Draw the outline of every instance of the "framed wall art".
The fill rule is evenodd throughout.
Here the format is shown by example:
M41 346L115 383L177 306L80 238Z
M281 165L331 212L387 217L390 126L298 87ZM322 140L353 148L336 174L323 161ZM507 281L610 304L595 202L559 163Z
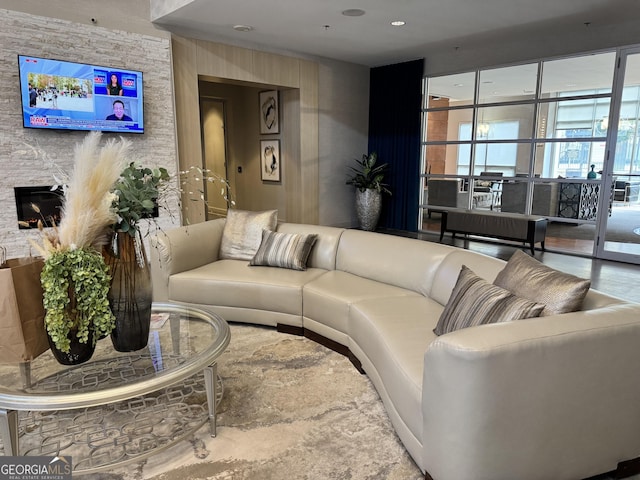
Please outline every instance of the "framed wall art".
M261 140L260 142L261 150L260 148L261 156L261 177L262 181L276 182L280 182L281 178L281 173L282 167L280 155L280 140Z
M278 134L280 129L279 122L279 113L278 90L262 91L259 94L260 134Z

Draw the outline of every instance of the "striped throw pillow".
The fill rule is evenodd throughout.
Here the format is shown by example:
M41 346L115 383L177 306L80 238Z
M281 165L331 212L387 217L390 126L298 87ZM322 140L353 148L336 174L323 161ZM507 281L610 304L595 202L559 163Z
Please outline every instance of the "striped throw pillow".
M253 266L270 266L298 270L306 270L307 266L307 260L317 238L317 234L301 234L283 233L266 230L262 231L262 241L255 255L249 263Z
M434 330L435 335L441 335L460 329L484 324L505 322L539 316L545 306L534 302L517 297L507 290L492 284L479 277L471 270L463 264L455 286Z

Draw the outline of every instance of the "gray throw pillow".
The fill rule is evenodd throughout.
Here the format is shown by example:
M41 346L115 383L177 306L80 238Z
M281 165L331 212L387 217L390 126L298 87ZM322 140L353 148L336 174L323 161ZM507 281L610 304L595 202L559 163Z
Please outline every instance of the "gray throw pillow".
M262 234L262 242L256 254L250 262L251 266L270 266L298 270L306 270L307 266L307 260L317 238L317 234L304 234L282 233L264 230Z
M591 285L591 281L570 274L558 271L541 263L518 249L512 256L503 270L499 272L493 283L512 292L516 295L546 305L541 315L545 316L576 311L580 310L584 299Z
M251 260L257 251L261 243L263 230L274 230L277 223L277 210L271 210L259 212L229 209L227 213L226 222L223 231L220 249L220 259L227 259Z
M519 298L508 291L492 284L479 277L463 264L455 286L434 330L435 335L441 335L465 328L485 324L505 322L536 317L542 312L544 305Z

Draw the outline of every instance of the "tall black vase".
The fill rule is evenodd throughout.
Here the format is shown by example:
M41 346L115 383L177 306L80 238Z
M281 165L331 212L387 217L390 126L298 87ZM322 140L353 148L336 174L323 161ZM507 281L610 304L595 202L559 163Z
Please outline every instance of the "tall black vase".
M138 234L134 237L125 232L116 232L110 246L105 253L105 261L109 267L112 278L111 288L108 295L110 306L115 317L115 327L111 334L111 339L115 350L122 352L129 352L142 349L147 346L150 326L152 297L152 286L150 272L143 244Z

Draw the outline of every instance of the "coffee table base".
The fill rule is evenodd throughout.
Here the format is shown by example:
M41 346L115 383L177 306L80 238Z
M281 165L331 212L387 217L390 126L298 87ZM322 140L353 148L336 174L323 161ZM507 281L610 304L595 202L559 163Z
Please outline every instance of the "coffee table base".
M71 456L73 460L73 472L79 474L99 472L142 460L171 446L191 435L208 421L212 436L216 434L215 413L223 395L223 385L214 365L176 385L142 396L119 402L85 409L37 412L29 411L0 411L4 417L0 423L10 429L12 423L17 423L20 449L20 455L35 456ZM11 438L10 432L2 431L2 439Z

